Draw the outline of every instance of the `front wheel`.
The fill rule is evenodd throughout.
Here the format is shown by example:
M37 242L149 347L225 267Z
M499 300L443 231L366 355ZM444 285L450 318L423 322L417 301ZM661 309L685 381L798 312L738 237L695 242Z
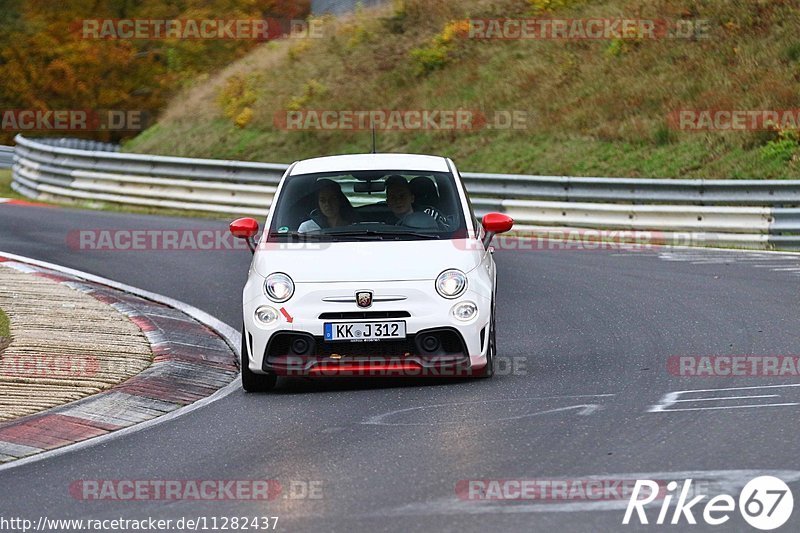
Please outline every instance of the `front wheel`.
M245 391L249 393L266 392L274 388L277 382L277 376L273 374L257 374L252 372L249 368L248 346L246 340L247 332L243 326L242 331L241 362L242 386Z

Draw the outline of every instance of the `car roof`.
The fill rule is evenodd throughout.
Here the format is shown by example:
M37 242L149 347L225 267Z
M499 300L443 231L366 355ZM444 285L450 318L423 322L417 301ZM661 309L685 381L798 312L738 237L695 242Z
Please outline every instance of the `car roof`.
M410 154L379 154L357 154L322 157L298 161L292 169L291 175L308 174L326 172L373 170L401 170L439 172L449 172L447 161L444 157L437 156Z

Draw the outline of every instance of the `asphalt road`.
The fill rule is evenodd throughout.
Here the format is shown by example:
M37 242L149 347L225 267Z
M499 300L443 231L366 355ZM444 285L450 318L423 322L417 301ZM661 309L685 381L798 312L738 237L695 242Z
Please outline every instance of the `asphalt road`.
M774 271L771 258L741 260L741 254L708 251L666 260L656 251L500 251L496 255L499 269L498 340L500 356L514 369L490 380L283 381L271 395L246 395L240 391L190 414L104 444L0 472L0 517L99 518L279 516L278 531L606 531L658 529L621 525L625 503L576 501L540 502L462 501L455 492L460 480L502 479L669 479L700 478L736 496L744 481L762 473L778 473L800 498L798 411L800 399L799 379L788 377L677 377L666 370L668 357L678 355L783 355L800 353L799 278L795 271ZM227 222L0 205L0 250L76 268L185 301L238 328L240 324L240 296L250 259L247 251L84 251L66 245L69 231L108 228L157 229L225 229ZM277 479L285 487L322 486L322 499L280 498L269 502L227 501L80 501L69 494L70 483L79 480L190 480ZM664 412L650 412L670 392L743 387L760 388L689 393L674 398L706 400L671 404ZM726 525L693 530L750 531L737 512ZM800 515L797 511L783 530L800 530ZM665 529L686 530L686 522Z

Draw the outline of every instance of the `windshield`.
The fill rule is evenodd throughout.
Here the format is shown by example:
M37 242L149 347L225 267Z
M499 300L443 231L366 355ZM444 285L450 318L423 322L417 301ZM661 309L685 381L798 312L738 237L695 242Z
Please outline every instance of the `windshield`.
M308 174L288 177L273 209L274 214L268 236L269 240L321 240L332 241L449 239L466 237L466 224L457 189L452 174L436 172L390 171L386 170Z

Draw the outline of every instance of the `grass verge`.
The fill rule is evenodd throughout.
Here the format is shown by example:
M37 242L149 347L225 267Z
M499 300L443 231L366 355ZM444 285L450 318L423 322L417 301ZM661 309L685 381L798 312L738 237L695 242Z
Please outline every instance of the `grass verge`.
M10 342L11 338L10 329L10 322L8 317L2 309L0 309L0 351L6 348Z
M0 169L0 198L26 199L11 188L12 177L12 173L10 169Z
M126 151L182 156L224 158L287 163L312 156L370 151L370 132L331 130L287 131L274 119L294 110L478 110L488 115L521 110L526 118L524 127L517 130L492 128L475 131L411 131L378 133L379 151L444 154L452 157L463 171L501 172L552 175L676 178L796 178L800 172L800 136L787 131L692 133L676 129L669 118L681 109L764 110L796 109L800 64L800 8L796 1L754 2L683 0L469 0L456 2L404 1L377 10L362 10L352 16L325 22L325 38L266 43L212 77L199 78L170 103L157 124L126 144ZM675 39L523 40L480 40L464 38L463 21L470 18L524 18L534 16L573 19L661 19L673 21L708 20L708 37Z

